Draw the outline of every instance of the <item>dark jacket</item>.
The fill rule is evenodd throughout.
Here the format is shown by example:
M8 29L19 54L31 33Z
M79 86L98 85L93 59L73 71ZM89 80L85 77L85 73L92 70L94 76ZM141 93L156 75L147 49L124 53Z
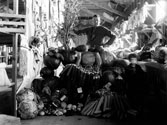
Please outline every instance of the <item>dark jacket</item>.
M114 35L110 33L112 32L108 29L102 26L95 26L97 27L92 27L86 28L82 30L74 31L77 35L82 34L86 34L88 38L88 43L86 43L94 47L95 46L111 45L115 39L117 37ZM105 36L111 37L110 38L110 40L106 43L104 43L106 44L102 43L102 41Z

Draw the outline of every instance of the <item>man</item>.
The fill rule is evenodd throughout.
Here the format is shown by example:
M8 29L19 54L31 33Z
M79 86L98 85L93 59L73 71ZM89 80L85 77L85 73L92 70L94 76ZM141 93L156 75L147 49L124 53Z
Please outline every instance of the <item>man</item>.
M82 30L77 30L79 31L74 30L74 31L77 35L82 34L86 34L88 38L88 40L87 44L91 46L92 47L101 46L105 47L111 45L115 39L117 37L113 34L112 34L110 30L104 27L99 25L100 24L100 20L99 16L95 15L94 15L92 20L93 26L88 28L86 28ZM108 37L109 39L108 41L104 43L103 40L104 38Z

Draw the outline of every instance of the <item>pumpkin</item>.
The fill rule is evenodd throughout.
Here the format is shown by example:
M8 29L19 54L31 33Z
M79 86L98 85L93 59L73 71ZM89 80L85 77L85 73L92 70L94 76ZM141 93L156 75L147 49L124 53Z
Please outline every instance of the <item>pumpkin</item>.
M47 55L44 57L44 62L45 66L51 69L53 69L53 70L58 68L61 62L61 59L54 57L56 56L51 56Z
M74 64L76 61L77 60L76 53L74 50L62 50L59 52L63 55L64 59L62 62L62 63L64 66L68 64Z
M54 70L51 70L51 69L47 67L43 67L40 72L40 76L45 79L49 77L49 78L54 76Z

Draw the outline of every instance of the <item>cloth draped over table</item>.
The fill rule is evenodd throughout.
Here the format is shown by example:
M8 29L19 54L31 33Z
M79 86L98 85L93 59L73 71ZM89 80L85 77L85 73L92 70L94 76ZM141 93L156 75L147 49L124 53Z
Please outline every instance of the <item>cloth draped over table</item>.
M5 68L6 68L6 64L4 63L0 63L0 74L1 78L0 82L0 86L10 86L11 84L11 83L7 75Z
M42 44L40 48L35 48L39 51L34 51L34 49L29 48L28 45L28 41L23 34L22 36L21 34L21 45L23 46L20 46L20 52L19 65L20 63L19 68L19 75L23 76L23 82L19 89L18 88L18 93L21 89L26 88L30 88L31 86L31 82L32 82L34 78L38 76L41 68L42 68L43 64L43 55L44 54L40 53L44 51L40 50L44 47L43 46Z
M26 4L26 25L26 31L25 36L23 35L21 35L21 40L20 53L20 57L19 61L20 65L19 70L19 75L23 76L23 82L21 86L19 88L17 92L24 88L29 88L31 85L31 83L35 77L36 78L39 74L40 70L43 65L43 61L44 45L42 44L41 43L40 47L30 48L29 45L29 38L36 35L40 35L40 27L41 23L39 19L41 19L40 14L40 8L45 2L43 4L41 0L28 0ZM38 37L42 37L40 36L35 36ZM47 6L46 4L45 6Z

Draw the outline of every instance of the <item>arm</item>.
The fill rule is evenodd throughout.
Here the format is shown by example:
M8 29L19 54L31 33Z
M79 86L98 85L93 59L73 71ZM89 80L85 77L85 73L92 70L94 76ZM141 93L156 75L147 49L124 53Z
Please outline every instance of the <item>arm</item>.
M116 37L116 36L111 34L110 40L104 45L108 46L111 45L115 39Z
M88 27L90 28L86 28L81 30L74 30L74 33L78 35L83 34L90 34L90 32L91 32L93 27Z
M77 54L77 58L76 65L79 66L81 62L82 55L81 52L78 52Z
M97 52L95 53L96 65L100 67L102 63L102 60L99 53Z
M108 46L112 44L116 37L114 34L112 34L110 30L106 28L102 27L105 29L103 29L106 36L107 36L111 39L106 43L103 45Z

